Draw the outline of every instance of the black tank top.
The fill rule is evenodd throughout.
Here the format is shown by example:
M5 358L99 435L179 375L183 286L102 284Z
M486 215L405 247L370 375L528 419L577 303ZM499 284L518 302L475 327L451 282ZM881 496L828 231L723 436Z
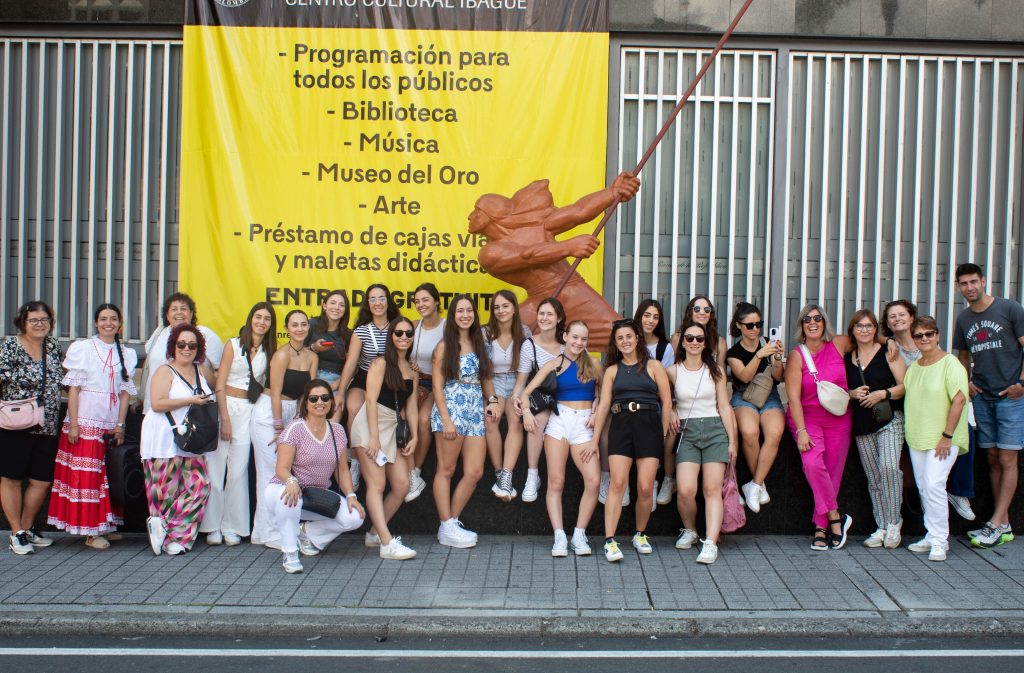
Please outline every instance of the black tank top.
M302 394L306 385L311 380L309 372L304 370L302 371L298 370L286 369L284 376L282 387L282 395L297 400Z
M618 363L612 391L613 402L624 403L632 401L642 403L660 405L660 400L656 383L646 370L646 365L637 364L629 365Z
M403 385L401 389L395 390L382 386L381 392L378 400L378 404L393 409L403 409L413 391L413 384L412 379L403 379Z

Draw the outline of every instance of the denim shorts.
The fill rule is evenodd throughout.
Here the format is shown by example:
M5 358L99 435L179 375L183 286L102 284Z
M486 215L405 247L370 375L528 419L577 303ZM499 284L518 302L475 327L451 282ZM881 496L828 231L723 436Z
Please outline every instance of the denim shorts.
M982 449L995 448L1006 450L1021 450L1024 446L1024 397L1014 400L1007 397L997 400L988 400L977 394L972 401L972 405L976 422L977 447Z
M506 398L510 397L513 390L517 375L514 371L505 373L494 374L492 380L495 395L502 398Z
M316 377L330 384L332 384L337 381L341 378L340 372L334 372L322 369L319 369Z
M764 406L759 409L754 405L742 399L742 393L737 391L733 393L730 403L733 408L740 408L740 407L752 409L760 414L772 409L776 409L780 411L785 411L777 389L777 387L773 387Z

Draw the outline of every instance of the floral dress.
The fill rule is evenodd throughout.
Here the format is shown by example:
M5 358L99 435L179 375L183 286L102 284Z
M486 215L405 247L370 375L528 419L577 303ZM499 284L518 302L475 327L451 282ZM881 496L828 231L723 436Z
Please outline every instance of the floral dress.
M484 420L484 403L479 374L480 362L475 352L459 355L459 378L445 382L444 391L445 401L449 415L459 435L466 436L481 436L485 435ZM442 418L435 402L431 416L431 428L433 432L443 432Z

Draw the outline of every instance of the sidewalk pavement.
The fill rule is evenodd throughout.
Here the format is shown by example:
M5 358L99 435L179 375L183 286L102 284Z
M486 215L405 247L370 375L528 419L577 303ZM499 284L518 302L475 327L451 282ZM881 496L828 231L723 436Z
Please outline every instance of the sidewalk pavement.
M55 544L26 557L0 552L0 633L135 635L197 633L231 635L509 635L748 635L791 634L828 636L1010 634L1024 633L1024 542L1013 542L988 551L972 550L963 539L953 541L947 562L937 564L906 550L864 549L857 538L841 551L812 552L808 536L726 536L717 563L705 567L694 562L699 550L676 551L673 538L652 538L655 553L640 557L623 537L624 561L606 563L598 539L591 539L595 553L588 557L551 558L549 537L482 536L476 549L458 550L440 546L432 536L408 536L403 541L420 552L413 561L380 561L376 549L363 548L362 534L342 536L318 557L302 557L306 572L293 576L282 571L280 552L250 545L208 547L202 538L186 556L153 556L143 535L129 535L106 551L87 550L80 539L53 533Z

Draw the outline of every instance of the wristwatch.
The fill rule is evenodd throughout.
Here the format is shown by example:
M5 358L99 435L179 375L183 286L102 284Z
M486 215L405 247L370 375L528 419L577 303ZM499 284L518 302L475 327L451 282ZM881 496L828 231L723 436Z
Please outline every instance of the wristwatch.
M496 395L492 395L488 398L487 403L489 404L494 403L499 403L499 399Z
M885 389L885 399L887 400L891 400L892 398L892 394L891 389L886 388L888 389Z
M953 435L949 434L945 432L942 432L942 436L947 439L953 439Z

